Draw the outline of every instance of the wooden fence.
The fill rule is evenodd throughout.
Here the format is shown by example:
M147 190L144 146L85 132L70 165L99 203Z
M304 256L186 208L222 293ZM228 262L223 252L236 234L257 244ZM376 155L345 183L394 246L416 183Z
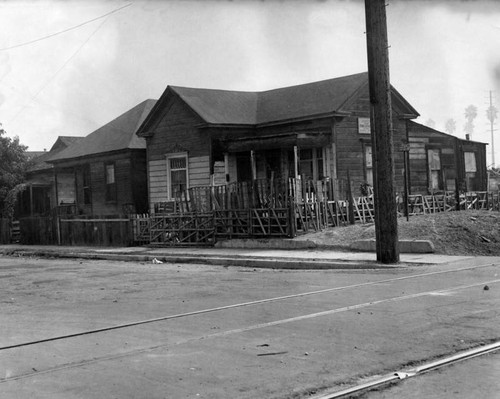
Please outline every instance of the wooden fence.
M20 220L20 242L24 244L47 244L113 246L144 245L173 246L212 245L219 239L244 238L293 237L300 234L348 224L373 222L375 214L372 195L348 199L345 182L336 181L305 182L300 179L277 180L271 179L214 187L199 187L191 189L173 201L155 204L152 214L102 217L72 215L68 212L56 212L50 217L24 218ZM398 216L415 215L471 209L500 210L500 196L498 192L470 192L464 193L447 192L430 195L412 195L408 197L408 207L402 198L397 198ZM1 222L0 239L5 233L5 222Z
M95 216L89 217L63 217L59 218L60 238L61 245L86 245L109 246L130 246L134 242L133 237L132 224L129 218L117 217L106 217L96 218Z
M20 243L28 245L81 245L104 246L128 246L134 244L134 236L131 219L127 218L114 217L102 218L77 216L60 216L56 215L48 217L27 217L19 219L20 227Z

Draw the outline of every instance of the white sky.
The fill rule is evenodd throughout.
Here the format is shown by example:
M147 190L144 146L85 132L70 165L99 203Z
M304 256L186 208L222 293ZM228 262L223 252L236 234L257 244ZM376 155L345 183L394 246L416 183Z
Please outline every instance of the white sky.
M367 71L364 8L364 1L332 0L246 1L242 0L194 1L33 1L0 0L0 120L9 136L17 136L31 150L49 149L59 135L85 136L147 98L158 98L168 85L254 91L271 89ZM472 139L490 143L491 137L486 111L489 105L489 90L493 91L494 105L500 109L500 1L406 1L388 0L387 12L389 31L391 83L421 114L418 123L435 120L437 129L444 131L446 119L453 118L457 123L456 136L464 137L464 110L470 103L479 108ZM72 30L23 46L5 49L74 27L124 6L121 10ZM500 136L496 141L496 160L500 160Z

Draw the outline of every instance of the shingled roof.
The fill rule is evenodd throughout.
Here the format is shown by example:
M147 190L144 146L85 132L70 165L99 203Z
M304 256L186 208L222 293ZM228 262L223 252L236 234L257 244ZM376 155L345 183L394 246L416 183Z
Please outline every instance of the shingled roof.
M146 136L156 117L160 115L163 105L170 96L176 95L181 99L208 124L219 125L249 125L256 126L277 123L306 118L332 115L345 113L344 107L355 94L368 85L368 76L367 72L299 85L260 92L249 92L191 88L175 86L168 86L158 102L137 133ZM399 97L405 104L410 114L418 115L417 111L407 103L393 87L393 93Z
M71 136L59 136L49 151L37 152L38 155L32 158L33 165L30 168L28 172L33 172L50 169L54 166L46 162L48 160L60 152L68 147L77 143L85 137Z
M77 143L70 146L49 159L48 162L58 162L64 160L89 156L122 150L133 149L146 149L145 139L139 137L135 134L138 129L155 104L157 100L148 99L118 117L90 134Z

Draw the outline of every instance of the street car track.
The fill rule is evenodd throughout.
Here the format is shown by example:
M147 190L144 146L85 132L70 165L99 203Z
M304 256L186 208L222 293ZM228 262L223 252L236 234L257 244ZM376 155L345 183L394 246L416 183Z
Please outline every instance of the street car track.
M500 340L496 342L476 348L458 353L454 355L445 357L435 361L429 362L415 368L401 370L376 379L372 381L345 389L313 397L310 399L338 399L348 397L356 394L360 394L391 383L395 383L406 379L416 377L428 372L466 360L492 353L500 350Z
M78 332L14 344L0 347L0 351L28 346L94 334L132 327L140 325L204 314L242 307L274 302L289 299L302 297L343 290L388 283L405 280L436 275L449 273L453 273L490 267L494 267L496 264L488 264L457 269L431 272L393 278L345 286L328 288L320 290L282 296L253 301L234 304L188 312L143 320Z
M301 321L334 314L365 308L382 304L414 299L426 296L448 293L486 285L490 285L500 283L500 279L482 281L477 283L457 286L439 290L433 290L398 296L341 307L320 312L311 313L303 315L264 323L260 323L240 328L183 339L173 343L166 343L127 351L123 353L106 355L72 362L63 364L43 370L36 370L32 372L0 378L0 383L27 378L33 377L40 374L45 374L74 368L83 367L87 365L104 361L114 360L153 351L157 349L166 348L193 342L236 334L289 323ZM437 363L426 368L429 369L438 367ZM327 396L323 399L336 398L336 396ZM423 372L426 367L424 364L419 372ZM396 378L400 379L402 373ZM379 385L385 383L379 381ZM492 351L500 348L490 349ZM295 297L300 295L288 296ZM465 269L474 269L475 267ZM75 334L72 336L79 336Z

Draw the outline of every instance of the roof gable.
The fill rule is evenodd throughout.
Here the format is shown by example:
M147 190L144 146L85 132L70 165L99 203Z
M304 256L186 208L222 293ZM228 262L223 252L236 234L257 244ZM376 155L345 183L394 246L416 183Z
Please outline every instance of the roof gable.
M169 97L176 95L183 101L208 124L223 125L249 125L256 126L290 121L300 119L346 113L345 105L364 88L368 85L368 74L364 72L347 76L299 85L259 92L247 92L192 88L173 86L168 86L158 102L146 120L138 130L137 135L144 136L150 134L156 120L160 117L161 109L167 105ZM392 87L393 93L402 105L408 115L418 115L414 108Z
M71 136L59 136L48 152L46 151L43 152L38 156L32 159L33 164L27 172L33 172L42 170L51 169L52 165L46 162L51 158L69 146L79 142L85 137Z
M90 134L81 140L70 145L70 146L49 159L49 162L55 162L63 160L83 157L115 151L131 149L145 149L146 147L144 139L137 136L135 133L155 104L156 100L146 100L136 106Z
M420 130L420 132L424 132L430 134L434 136L445 136L463 142L478 144L482 144L487 145L486 143L470 140L465 139L452 135L448 133L442 132L435 129L422 124L418 123L414 121L410 121L409 127L411 132L418 134Z

